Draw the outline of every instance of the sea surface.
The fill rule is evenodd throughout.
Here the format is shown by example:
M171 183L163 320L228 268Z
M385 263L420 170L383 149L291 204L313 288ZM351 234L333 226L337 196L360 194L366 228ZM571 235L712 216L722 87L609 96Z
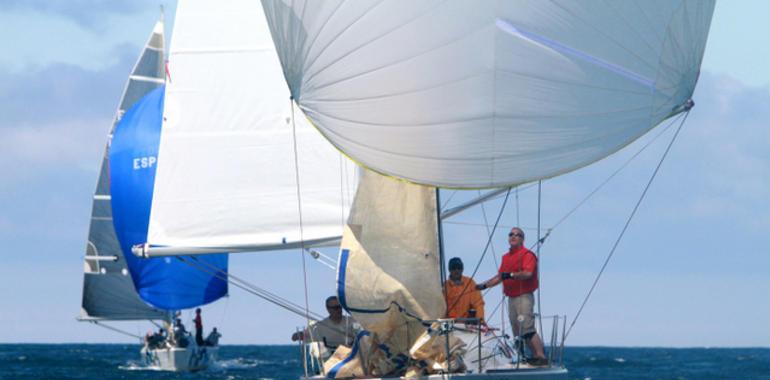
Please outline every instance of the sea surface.
M138 345L98 344L0 344L0 379L292 379L296 380L302 373L298 346L222 346L219 353L220 361L216 367L201 372L178 374L152 370L142 366L139 359ZM601 347L568 347L565 353L565 363L572 379L770 379L770 348L623 348Z

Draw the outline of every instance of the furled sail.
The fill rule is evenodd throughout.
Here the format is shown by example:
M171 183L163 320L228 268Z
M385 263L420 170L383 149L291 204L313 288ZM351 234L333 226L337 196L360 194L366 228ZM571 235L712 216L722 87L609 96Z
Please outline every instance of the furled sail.
M169 60L170 79L166 90L166 104L148 236L149 251L158 250L192 253L210 248L232 251L277 249L298 246L302 239L306 245L338 242L356 186L356 168L324 139L297 109L295 120L291 100L260 3L256 1L237 0L220 2L213 8L208 1L192 0L179 3L177 10Z
M116 236L112 221L111 195L109 181L109 144L105 149L96 190L94 195L85 260L83 294L80 319L89 320L97 319L122 320L159 319L164 318L164 313L149 306L140 299L135 290ZM110 136L126 110L150 91L162 85L164 81L164 47L163 22L159 21L155 26L130 75L117 111L115 120L110 129Z
M126 112L115 130L110 151L110 182L112 194L113 223L138 294L146 302L156 307L167 310L175 310L199 306L216 300L227 294L227 254L202 255L193 260L184 261L174 258L141 259L130 254L132 246L146 241L159 143L164 99L164 86L152 91Z
M379 343L379 349L387 353L377 366L380 372L367 375L382 375L403 372L408 362L407 353L419 336L425 332L429 320L444 317L446 304L443 299L439 269L435 188L411 184L366 171L362 176L352 209L343 236L338 271L338 294L341 305L367 330L374 335L374 339Z
M583 167L624 147L667 118L685 110L696 85L715 2L707 0L609 1L504 1L498 0L354 1L262 0L288 85L299 106L328 140L351 158L373 170L412 181L442 187L472 188L509 186L553 176Z

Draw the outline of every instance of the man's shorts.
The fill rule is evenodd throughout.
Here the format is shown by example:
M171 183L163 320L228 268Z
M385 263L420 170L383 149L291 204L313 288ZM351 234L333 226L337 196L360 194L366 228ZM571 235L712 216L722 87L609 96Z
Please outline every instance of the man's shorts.
M527 293L514 297L508 297L508 304L509 318L515 336L520 336L536 332L535 327L534 314L533 310L534 304L534 297L533 293Z

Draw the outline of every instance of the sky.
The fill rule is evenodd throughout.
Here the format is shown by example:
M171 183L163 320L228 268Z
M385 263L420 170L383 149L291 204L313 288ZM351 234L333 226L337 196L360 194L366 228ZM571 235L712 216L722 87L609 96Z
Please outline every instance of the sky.
M770 251L765 243L770 227L770 69L769 1L734 0L717 3L699 83L693 98L696 105L567 341L570 345L706 347L723 346L770 346L770 303L765 301L770 291ZM0 342L136 342L131 338L75 319L80 310L83 262L91 203L108 130L128 73L160 13L158 3L147 1L26 1L0 0L0 153L0 243L2 259L0 266ZM541 250L541 309L543 315L567 315L571 322L672 135L659 128L618 153L584 169L542 183L542 226L548 229L647 143L654 140L637 158L555 229ZM291 332L304 325L304 320L232 286L229 297L203 309L206 327L219 326L225 344L289 344ZM304 300L300 253L289 251L231 255L231 272L300 304ZM446 256L461 256L469 273L481 256L487 236L483 222L497 217L503 200L499 199L445 223ZM524 226L530 243L536 239L537 193L534 187L510 194L501 222L502 227ZM320 313L325 297L333 293L334 271L313 261L309 264L310 307ZM505 228L493 237L492 247L481 263L475 279L484 281L496 271L495 261L506 248ZM144 323L122 323L116 326L141 335L150 327ZM499 287L486 294L488 314L501 299ZM453 203L476 194L446 192L441 195ZM166 3L168 36L176 3Z

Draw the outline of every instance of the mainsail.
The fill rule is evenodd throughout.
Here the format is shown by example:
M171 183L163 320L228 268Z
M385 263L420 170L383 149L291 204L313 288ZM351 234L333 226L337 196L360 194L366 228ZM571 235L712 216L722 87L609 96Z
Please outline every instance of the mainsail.
M699 72L715 2L707 0L621 1L512 1L490 0L468 1L354 1L262 0L291 94L305 113L331 143L368 169L432 186L465 188L504 187L554 176L588 165L624 147L664 120L687 109Z
M164 313L149 306L140 299L135 290L116 236L112 221L111 195L109 183L109 143L106 148L93 201L92 212L85 258L83 293L81 313L79 318L83 320L127 320L160 319L164 317ZM164 81L164 47L163 22L159 21L154 27L129 77L113 123L110 129L110 137L126 110L150 91L162 85Z
M327 142L297 110L295 119L289 91L282 77L280 65L260 3L246 0L219 2L214 7L208 1L192 0L180 3L177 10L169 60L170 81L167 85L164 117L147 243L149 251L188 253L211 251L264 250L338 242L357 183L356 168Z

